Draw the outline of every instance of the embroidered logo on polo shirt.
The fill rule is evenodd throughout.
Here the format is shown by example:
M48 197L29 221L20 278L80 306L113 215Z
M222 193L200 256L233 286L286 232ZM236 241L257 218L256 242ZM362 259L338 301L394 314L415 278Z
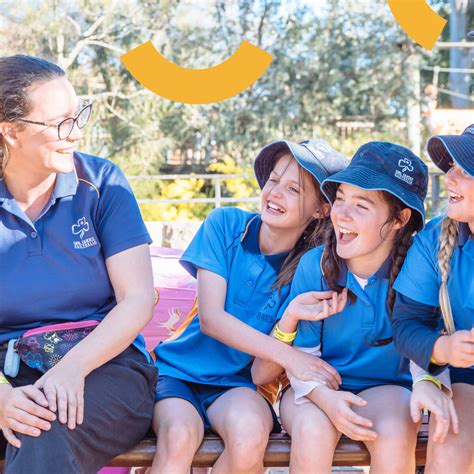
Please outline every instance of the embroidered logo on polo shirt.
M412 164L412 161L406 158L405 158L398 160L398 165L401 170L396 170L395 173L395 177L402 180L410 185L413 184L413 177L405 173L410 172L414 170L414 168Z
M85 233L89 230L89 224L84 216L83 218L78 219L77 224L72 225L72 233L75 235L79 235L81 239L83 238Z
M83 218L78 219L77 223L72 225L72 231L73 235L79 235L80 241L73 241L74 249L82 249L86 248L91 247L98 244L95 237L91 237L83 239L84 235L89 231L89 224L85 217L81 217Z

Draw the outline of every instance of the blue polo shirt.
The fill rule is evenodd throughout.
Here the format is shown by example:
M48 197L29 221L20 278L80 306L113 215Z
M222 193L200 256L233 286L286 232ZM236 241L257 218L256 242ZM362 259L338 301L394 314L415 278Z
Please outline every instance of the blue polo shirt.
M397 295L393 318L395 341L401 352L409 355L420 367L437 372L441 369L429 364L432 353L433 346L439 336L442 325L439 307L439 290L441 283L441 275L438 263L438 256L440 244L441 223L445 216L441 216L430 221L422 232L416 236L394 285ZM457 243L450 261L450 268L447 286L456 330L470 330L474 323L474 244L468 224L460 223Z
M227 207L216 209L210 213L202 225L181 259L182 266L195 278L199 267L222 276L228 282L224 310L252 327L264 333L269 333L275 324L279 308L289 292L289 284L282 288L279 295L273 286L287 253L271 255L263 255L260 251L258 240L261 222L260 216L240 209ZM192 313L175 337L158 345L155 350L156 362L160 375L165 375L192 382L224 386L240 386L255 387L251 380L250 363L253 357L202 333L200 329L199 313Z
M314 348L321 345L321 357L338 371L342 379L341 389L358 391L380 385L393 384L410 387L411 379L407 360L403 360L395 349L393 343L376 347L369 345L392 336L391 325L387 305L391 260L389 258L376 273L368 279L367 284L363 290L354 276L342 261L342 270L338 283L352 291L358 297L352 305L348 301L342 311L322 321L300 321L294 345L305 348ZM321 259L324 247L320 246L306 253L300 261L291 286L290 301L299 294L311 291L325 291L329 290L321 269Z
M0 181L0 343L17 337L27 330L51 324L88 320L102 320L117 303L104 260L112 255L138 245L151 242L133 194L122 172L110 161L80 153L74 153L75 170L66 174L58 174L51 198L34 222L29 219L9 192L4 181ZM144 342L141 336L134 343L144 352Z

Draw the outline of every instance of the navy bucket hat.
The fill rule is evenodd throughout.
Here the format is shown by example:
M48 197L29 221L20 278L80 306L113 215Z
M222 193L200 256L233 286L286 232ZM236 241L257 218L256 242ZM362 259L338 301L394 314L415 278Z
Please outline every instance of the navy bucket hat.
M256 178L260 188L263 188L269 177L274 167L276 155L283 151L289 151L299 165L313 176L318 182L321 185L324 180L331 175L340 171L346 167L348 163L347 158L343 155L335 150L324 140L317 139L303 141L298 144L290 141L284 140L276 141L264 147L257 156L254 163L254 170Z
M427 147L428 154L432 160L442 171L446 173L454 162L458 164L469 176L474 177L474 123L464 130L461 135L440 135L431 137L428 142Z
M376 190L387 191L399 199L418 214L417 230L423 229L425 220L424 201L427 193L428 181L428 169L421 159L408 149L402 146L387 142L369 142L358 149L348 167L344 170L326 179L321 188L323 193L333 202L336 191L340 183L350 184L366 190Z

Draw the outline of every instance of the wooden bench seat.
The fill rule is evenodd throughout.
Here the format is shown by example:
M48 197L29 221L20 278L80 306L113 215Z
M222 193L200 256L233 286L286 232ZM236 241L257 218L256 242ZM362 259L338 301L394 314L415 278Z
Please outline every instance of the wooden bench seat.
M333 461L333 466L365 466L370 464L369 453L362 442L354 441L343 436L338 444ZM155 452L156 440L150 438L142 441L132 450L113 459L108 465L112 466L150 466ZM266 467L285 467L289 465L289 459L291 440L286 434L272 434L265 454L264 463ZM216 435L205 435L203 442L194 457L193 467L211 467L217 459L224 447L222 440ZM428 437L428 425L424 423L419 433L416 451L416 460L417 466L424 466L426 461L426 453Z

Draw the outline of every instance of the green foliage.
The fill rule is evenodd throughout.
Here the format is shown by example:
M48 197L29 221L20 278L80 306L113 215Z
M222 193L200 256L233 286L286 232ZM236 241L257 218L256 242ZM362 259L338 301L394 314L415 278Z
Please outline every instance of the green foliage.
M407 145L406 122L407 101L415 92L405 75L407 59L414 54L429 65L445 65L447 55L441 52L427 53L416 47L395 22L385 0L329 0L325 2L268 0L230 2L223 0L200 2L189 0L162 0L155 2L140 0L68 0L62 3L55 0L3 0L0 4L0 55L27 53L47 58L63 66L79 94L94 100L93 116L85 134L83 150L113 160L129 175L157 174L170 171L166 157L180 152L181 156L193 155L177 172L203 171L229 173L252 169L252 162L261 147L274 140L284 138L297 141L307 138L322 138L350 157L362 143L372 139L390 140ZM168 59L184 67L205 68L222 62L236 50L244 38L272 54L273 61L266 73L250 88L235 97L216 104L196 105L173 103L146 90L125 70L120 61L120 55L149 39ZM214 188L208 180L134 183L138 197L143 199L195 197L213 198ZM206 204L142 205L145 218L152 220L201 219L214 205ZM255 192L256 184L250 180L225 180L222 196L249 197ZM434 6L445 14L449 0L432 0ZM432 80L432 74L422 74L423 86Z

